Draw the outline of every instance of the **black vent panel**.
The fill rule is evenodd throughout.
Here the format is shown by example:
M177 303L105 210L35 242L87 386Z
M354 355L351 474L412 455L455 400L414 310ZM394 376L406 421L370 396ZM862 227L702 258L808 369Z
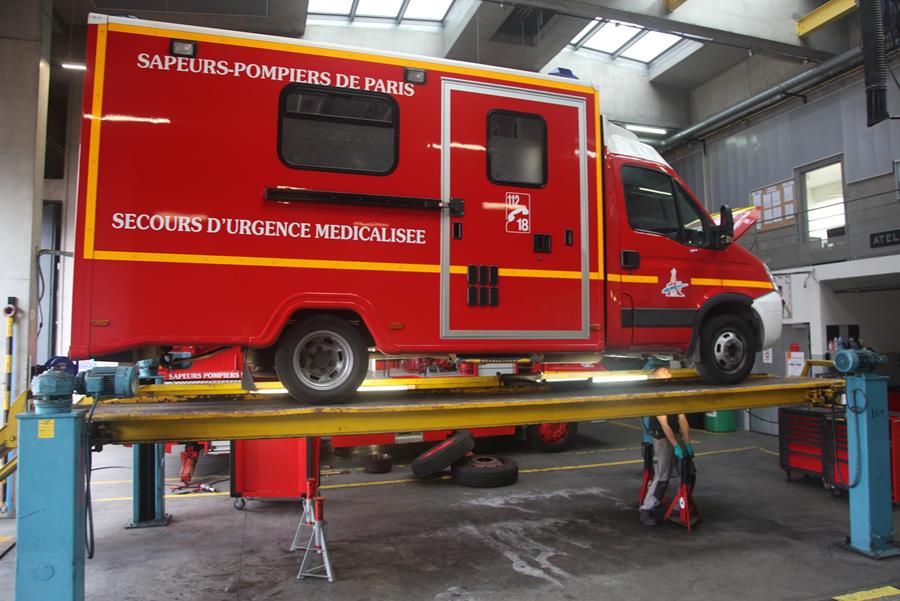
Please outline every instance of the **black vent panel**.
M557 15L557 11L551 9L523 6L514 6L509 9L509 13L491 39L500 42L531 46L535 46L542 31Z

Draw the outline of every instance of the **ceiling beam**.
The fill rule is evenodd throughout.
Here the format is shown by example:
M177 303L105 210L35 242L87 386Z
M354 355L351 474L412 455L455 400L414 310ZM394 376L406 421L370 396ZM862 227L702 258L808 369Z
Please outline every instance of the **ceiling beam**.
M822 5L798 19L796 27L797 36L802 37L806 36L835 21L845 16L857 8L857 0L828 0Z
M662 0L529 0L529 5L553 9L563 14L623 21L654 30L685 35L701 41L714 41L724 45L801 60L823 61L847 48L848 34L840 28L830 28L809 38L799 39L796 33L796 15L805 12L811 0L770 0L767 12L753 9L758 3L748 0L724 3L719 0L687 0L674 12L667 11Z
M668 12L673 12L688 0L665 0L665 7Z

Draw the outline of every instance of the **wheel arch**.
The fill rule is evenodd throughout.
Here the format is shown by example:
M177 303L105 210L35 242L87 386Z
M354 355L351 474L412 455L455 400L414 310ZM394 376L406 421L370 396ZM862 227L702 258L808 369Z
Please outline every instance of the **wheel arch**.
M721 314L734 314L745 320L751 328L757 348L761 348L762 328L761 323L752 308L753 299L747 295L736 293L722 293L709 298L700 308L695 318L691 340L688 350L687 356L696 359L701 331L705 322L714 317Z
M276 310L261 335L250 340L250 347L263 348L275 345L281 340L290 325L308 316L318 314L328 314L338 316L360 327L369 346L373 346L390 351L390 339L373 305L363 298L356 295L336 294L318 295L302 295L285 300Z

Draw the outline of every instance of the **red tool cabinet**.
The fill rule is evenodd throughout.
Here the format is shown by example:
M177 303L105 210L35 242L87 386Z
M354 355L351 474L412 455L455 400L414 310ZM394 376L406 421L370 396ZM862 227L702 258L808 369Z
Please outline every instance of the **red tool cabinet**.
M317 480L314 489L318 488L320 450L319 439L296 438L252 440L243 440L231 441L231 496L236 498L235 506L242 509L245 504L244 498L298 500L306 495L308 477Z
M847 428L843 408L833 411L823 408L780 408L779 413L779 437L780 465L790 478L791 473L799 473L822 479L824 485L836 494L848 489L849 479ZM892 501L900 504L900 416L890 416L890 440L892 491Z

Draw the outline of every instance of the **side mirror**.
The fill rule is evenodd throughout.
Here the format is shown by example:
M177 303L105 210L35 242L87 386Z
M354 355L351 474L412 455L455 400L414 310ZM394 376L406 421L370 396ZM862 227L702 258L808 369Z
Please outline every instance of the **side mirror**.
M718 249L724 249L734 240L734 220L731 208L726 205L722 205L720 212L720 223L714 232L714 247Z

